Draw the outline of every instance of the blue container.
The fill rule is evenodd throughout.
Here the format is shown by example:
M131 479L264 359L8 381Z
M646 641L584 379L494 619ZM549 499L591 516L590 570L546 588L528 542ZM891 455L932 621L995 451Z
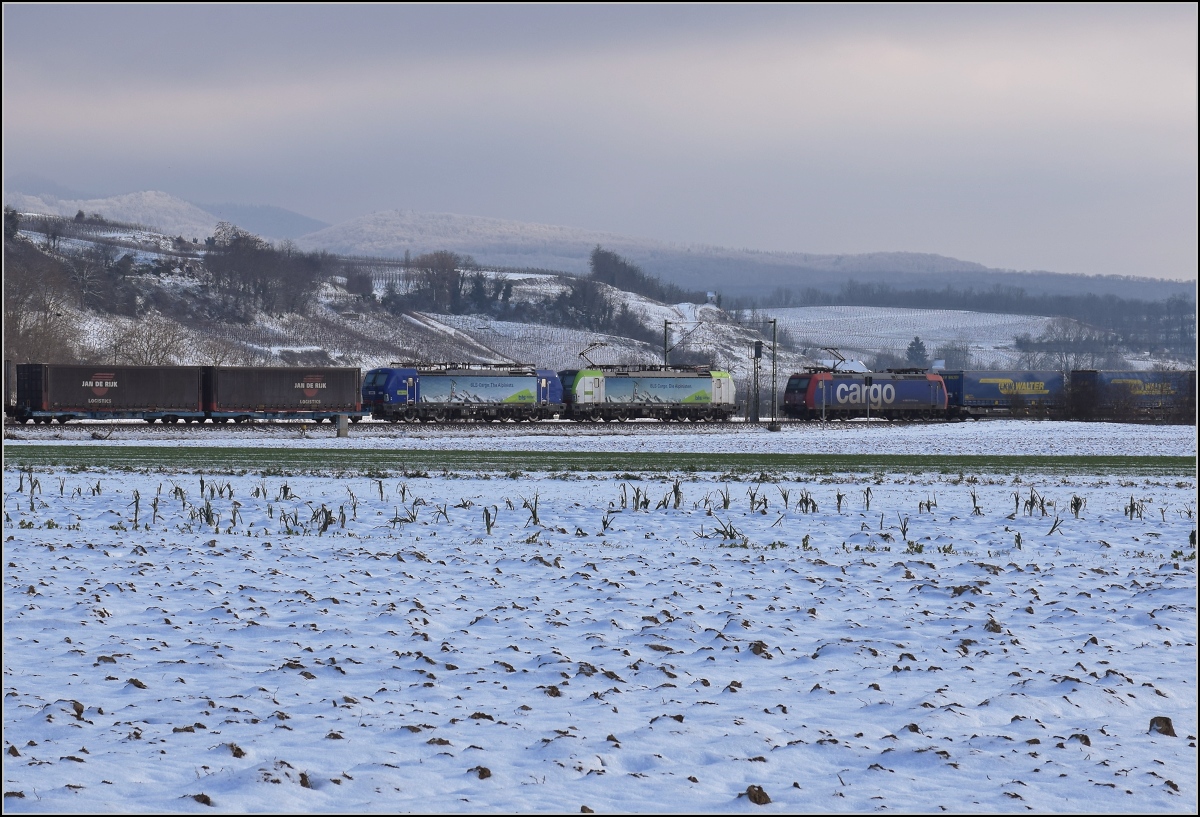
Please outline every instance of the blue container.
M1066 382L1062 373L1054 371L946 371L941 373L946 386L951 413L959 412L970 415L1011 412L1013 408L1050 410L1061 406L1065 399Z

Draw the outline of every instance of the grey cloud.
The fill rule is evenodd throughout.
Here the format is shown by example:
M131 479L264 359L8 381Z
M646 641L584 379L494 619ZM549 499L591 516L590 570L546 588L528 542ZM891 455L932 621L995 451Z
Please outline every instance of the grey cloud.
M1194 277L1196 268L1196 11L1194 6L561 6L10 6L5 6L4 103L5 172L37 173L70 187L111 192L162 188L188 199L281 205L330 222L394 206L532 220L678 241L815 252L898 250L942 253L1001 267Z

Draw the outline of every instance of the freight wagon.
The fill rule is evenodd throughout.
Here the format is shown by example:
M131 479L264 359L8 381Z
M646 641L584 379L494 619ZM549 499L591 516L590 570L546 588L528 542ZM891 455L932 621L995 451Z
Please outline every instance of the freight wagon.
M704 367L636 367L601 366L588 369L563 371L558 374L562 382L567 417L579 421L625 422L631 419L657 419L663 421L727 421L736 410L734 383L729 373Z
M374 418L393 422L449 422L461 420L498 421L534 421L550 418L563 412L563 390L557 373L551 370L519 365L465 364L420 364L411 366L394 365L370 370L363 381L362 394L363 405Z
M815 370L791 375L785 388L782 412L785 417L802 420L849 419L859 417L877 417L890 420L905 419L943 419L948 409L946 386L939 374L915 371L851 372Z
M63 423L78 419L131 419L160 420L172 423L184 418L203 417L203 401L201 385L201 366L157 366L18 364L16 368L17 394L14 417L18 423Z
M1196 409L1196 371L1112 371L1078 370L1071 373L1070 390L1070 409L1072 418L1086 420L1127 420L1142 419L1183 421L1194 422Z
M358 422L363 415L359 392L360 370L356 368L314 367L203 367L204 415L214 422L243 422L258 419L305 419L335 422L338 416L345 415L353 422Z
M149 422L241 422L264 419L334 420L343 415L356 422L363 417L358 395L359 369L340 368L231 367L21 364L16 366L17 394L12 416L18 423L65 423L72 420L140 419Z
M948 398L948 418L953 419L978 418L990 416L1042 417L1058 417L1065 411L1066 391L1066 377L1059 371L963 371L941 371Z

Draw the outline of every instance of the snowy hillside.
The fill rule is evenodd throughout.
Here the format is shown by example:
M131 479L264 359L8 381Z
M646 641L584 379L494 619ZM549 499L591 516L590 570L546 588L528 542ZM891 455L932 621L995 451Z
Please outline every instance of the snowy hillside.
M51 196L33 196L5 191L4 204L24 213L34 213L72 217L82 209L88 216L96 212L109 220L143 225L155 228L168 236L182 236L187 239L197 238L201 241L212 234L219 219L212 214L180 199L159 191L146 191L99 199L61 199Z
M80 210L114 220L155 226L169 235L201 239L211 234L217 221L226 220L268 239L294 238L301 249L362 256L399 257L441 250L470 255L486 266L548 269L580 274L588 270L588 255L599 244L665 281L687 290L715 290L728 295L760 298L780 287L798 291L811 287L833 293L851 278L861 283L885 284L902 288L970 287L983 292L997 286L1022 288L1032 295L1089 293L1159 301L1175 295L1194 297L1195 283L1114 276L1089 276L991 269L980 264L930 253L876 252L849 255L762 251L697 244L685 245L594 230L467 215L398 210L376 212L302 235L304 226L322 223L279 207L223 204L198 206L160 191L147 191L111 197L89 199L44 193L34 195L5 189L3 203L23 212L72 216Z
M771 375L769 318L777 318L780 342L776 373L781 377L832 356L822 349L835 348L847 359L870 360L882 352L902 358L909 343L919 335L933 359L945 344L968 348L972 368L1014 368L1020 366L1013 339L1020 334L1039 337L1050 322L1049 318L946 310L893 309L876 307L811 307L728 313L711 304L664 304L599 283L615 310L626 309L644 329L626 336L532 322L534 318L513 319L477 314L432 314L404 307L412 282L396 264L356 262L351 266L373 280L374 298L365 300L347 291L347 278L335 276L322 283L305 314L288 313L227 316L218 311L203 263L204 245L180 244L165 235L113 225L87 226L89 230L60 238L57 251L80 251L102 234L116 255L127 255L141 267L130 275L141 293L139 319L78 309L73 301L62 304L63 315L73 324L80 357L104 361L149 323L171 341L169 359L179 364L270 365L350 365L365 369L398 361L527 363L555 369L575 368L585 363L579 352L600 343L588 356L595 363L662 363L664 322L671 364L712 364L733 373L740 394L745 394L754 368L750 351L757 340L767 347L761 363L764 389ZM574 278L557 274L483 269L486 279L503 279L510 291L511 314L538 315L538 307L569 291ZM196 319L166 318L174 304L176 314L204 315ZM48 241L43 233L25 233L39 247ZM1134 368L1149 368L1155 360L1131 361ZM396 299L389 310L381 304L390 294ZM206 302L214 308L195 311Z
M911 253L875 253L856 255L829 255L759 252L702 245L683 245L576 228L455 214L394 210L370 214L302 237L296 242L304 249L346 254L398 257L443 249L471 255L482 264L562 270L581 274L587 272L589 254L598 245L615 252L667 280L686 288L735 288L767 276L784 275L774 285L797 283L790 279L803 270L806 274L800 284L807 285L812 275L844 278L850 275L869 276L880 272L921 274L978 273L987 271L982 265L931 254Z
M764 315L778 319L780 329L788 332L799 347L812 349L814 354L823 347L835 347L848 357L866 357L885 350L902 358L909 344L918 335L931 355L938 347L948 344L969 346L974 365L985 368L1014 368L1019 365L1012 339L1022 333L1037 338L1054 319L1036 316L1009 315L949 310L930 310L845 306L764 309Z

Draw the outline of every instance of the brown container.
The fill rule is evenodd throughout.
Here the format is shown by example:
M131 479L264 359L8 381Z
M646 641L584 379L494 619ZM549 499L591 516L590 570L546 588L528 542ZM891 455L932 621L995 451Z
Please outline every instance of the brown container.
M360 410L360 370L355 368L291 367L204 367L205 409L212 412L354 412Z
M202 411L201 394L201 366L158 366L19 364L17 368L18 406L29 411L106 413L111 412Z

